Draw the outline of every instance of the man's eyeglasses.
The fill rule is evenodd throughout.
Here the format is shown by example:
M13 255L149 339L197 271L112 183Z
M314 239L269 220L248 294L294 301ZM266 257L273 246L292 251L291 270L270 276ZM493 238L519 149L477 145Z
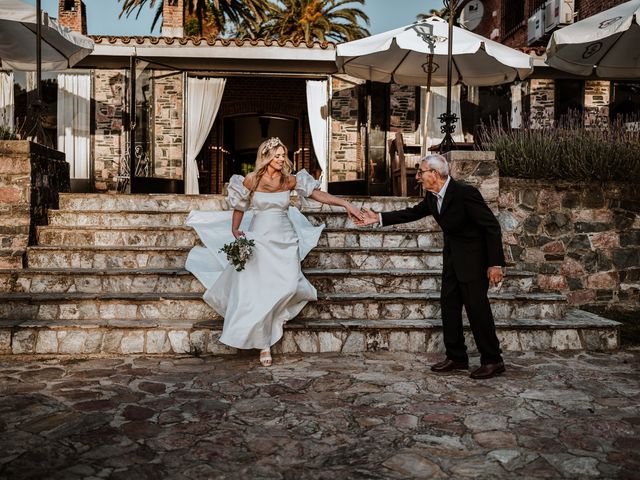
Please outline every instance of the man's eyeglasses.
M425 173L430 172L434 172L437 170L432 169L428 169L424 170L420 169L417 169L416 174L417 175L421 176Z

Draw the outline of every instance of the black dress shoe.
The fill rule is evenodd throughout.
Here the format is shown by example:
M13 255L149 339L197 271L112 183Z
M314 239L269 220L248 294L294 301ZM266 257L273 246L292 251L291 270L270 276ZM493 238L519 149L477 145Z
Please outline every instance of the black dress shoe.
M453 360L447 358L442 361L431 366L431 371L439 373L449 372L455 370L468 370L469 367L468 362L457 362Z
M488 379L505 372L505 367L503 362L498 363L488 364L482 365L471 373L470 377L474 379Z

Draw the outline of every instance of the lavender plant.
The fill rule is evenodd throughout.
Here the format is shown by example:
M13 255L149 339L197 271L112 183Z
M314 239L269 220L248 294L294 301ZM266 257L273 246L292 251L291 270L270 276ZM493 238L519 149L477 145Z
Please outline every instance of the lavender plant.
M640 180L640 129L635 129L619 121L586 126L581 119L574 116L559 122L554 126L543 128L506 129L498 122L480 128L479 141L483 149L495 151L501 175L516 178L560 179L584 181L627 181L632 182Z

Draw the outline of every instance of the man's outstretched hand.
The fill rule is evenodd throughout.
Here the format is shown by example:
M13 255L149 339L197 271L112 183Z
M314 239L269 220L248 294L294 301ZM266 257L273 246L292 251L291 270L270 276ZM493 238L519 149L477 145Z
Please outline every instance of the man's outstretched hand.
M492 266L494 267L489 267L487 273L490 285L493 286L497 286L503 279L503 272L502 267L498 266Z
M355 226L362 227L379 223L379 217L378 213L376 213L367 208L361 209L362 217L363 218L354 220Z

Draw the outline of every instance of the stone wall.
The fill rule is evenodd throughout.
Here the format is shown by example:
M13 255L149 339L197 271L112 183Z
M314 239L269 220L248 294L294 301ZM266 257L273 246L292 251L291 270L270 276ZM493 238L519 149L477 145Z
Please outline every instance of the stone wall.
M362 179L364 174L364 162L362 144L358 127L358 96L359 82L347 80L333 76L332 80L331 117L331 147L330 170L331 174L329 182Z
M491 151L454 151L446 153L445 156L450 165L450 173L453 178L460 180L477 188L490 208L496 213L498 209L499 189L499 173L497 161L495 157L495 152Z
M153 157L155 177L164 178L182 179L183 171L183 141L184 133L183 102L183 76L178 74L163 76L167 72L155 71L153 80L154 98L153 140L154 144Z
M126 155L126 140L123 122L123 115L125 111L126 77L126 70L95 70L94 81L95 128L93 132L93 141L95 168L94 186L97 191L116 191L116 181L114 177L118 175L120 163L127 160Z
M538 283L542 289L566 294L571 305L600 305L623 309L637 310L640 300L640 196L635 185L621 183L597 184L574 184L566 182L501 178L500 182L499 217L503 230L505 249L508 261L517 263L518 268L538 273Z
M532 128L545 128L554 125L555 103L555 84L553 79L531 79L529 86L530 124Z
M49 208L58 208L58 193L70 191L69 165L66 161L63 153L31 142L13 140L15 141L0 141L0 268L22 268L24 255L29 244L35 243L36 226L47 224L47 213Z
M607 81L590 80L585 82L584 116L585 126L600 126L609 124L609 109L611 90L611 83Z
M401 131L404 134L413 134L416 130L416 115L420 113L416 111L416 87L402 85L390 84L390 131L395 132Z

